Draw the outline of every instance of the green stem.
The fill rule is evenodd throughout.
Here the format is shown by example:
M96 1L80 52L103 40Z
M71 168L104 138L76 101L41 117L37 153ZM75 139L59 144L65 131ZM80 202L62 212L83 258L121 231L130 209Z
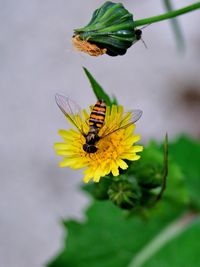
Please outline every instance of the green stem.
M150 24L164 20L173 18L180 15L190 12L197 9L200 9L200 2L198 2L180 9L174 10L164 14L147 18L135 21L134 23L135 27L142 26L148 24Z
M162 196L164 191L165 191L167 179L168 171L168 134L166 133L164 144L164 164L163 179L161 190L157 196L156 198L156 202L160 200Z
M185 43L183 34L181 28L177 19L178 18L175 18L170 21L173 28L174 33L178 48L178 50L183 52L183 51L185 47ZM171 0L163 0L163 3L167 11L169 12L173 11L173 6L171 2Z

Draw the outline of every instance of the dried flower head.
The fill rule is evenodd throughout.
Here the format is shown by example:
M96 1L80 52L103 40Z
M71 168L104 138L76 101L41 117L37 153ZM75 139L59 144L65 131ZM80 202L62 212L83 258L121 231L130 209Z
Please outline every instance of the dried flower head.
M101 55L105 53L112 56L124 55L129 47L130 47L136 42L141 39L141 30L135 28L133 19L133 15L120 3L115 3L108 1L102 5L99 9L95 10L89 23L84 27L74 30L73 43L80 51L87 53L93 56ZM96 50L101 52L100 53L96 53ZM93 48L95 51L93 54ZM95 45L95 48L92 46ZM89 50L92 49L92 52ZM83 43L80 42L83 41Z
M106 53L107 49L105 48L102 49L97 46L96 44L92 44L86 40L81 40L79 36L77 35L72 38L72 41L73 45L78 51L87 53L88 54L91 56L97 56L102 55Z

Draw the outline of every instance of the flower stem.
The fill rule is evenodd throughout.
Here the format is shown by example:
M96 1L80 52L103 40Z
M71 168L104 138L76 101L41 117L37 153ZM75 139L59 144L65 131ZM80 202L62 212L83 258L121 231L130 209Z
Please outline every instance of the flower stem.
M185 49L185 42L183 33L180 26L179 22L177 18L172 18L170 22L171 23L174 34L176 40L177 46L179 52L183 52ZM174 9L172 4L172 0L163 0L163 3L165 7L167 12L173 11Z
M180 15L184 14L197 9L200 9L200 2L198 2L180 9L174 10L161 15L151 17L139 20L136 20L134 23L135 27L142 26L148 24L150 24L164 20L173 18Z

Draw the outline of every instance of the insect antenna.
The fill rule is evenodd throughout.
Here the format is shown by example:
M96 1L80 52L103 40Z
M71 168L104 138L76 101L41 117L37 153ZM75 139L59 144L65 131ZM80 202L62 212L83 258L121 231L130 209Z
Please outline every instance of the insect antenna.
M141 28L139 29L142 30L151 25L151 23L145 25Z
M134 30L137 32L138 32L138 37L139 39L137 40L141 40L145 48L148 49L148 48L143 38L142 37L142 30L149 26L150 25L152 25L150 23L145 25L141 28L139 29Z
M144 40L143 39L142 37L141 40L145 48L148 49L148 48Z

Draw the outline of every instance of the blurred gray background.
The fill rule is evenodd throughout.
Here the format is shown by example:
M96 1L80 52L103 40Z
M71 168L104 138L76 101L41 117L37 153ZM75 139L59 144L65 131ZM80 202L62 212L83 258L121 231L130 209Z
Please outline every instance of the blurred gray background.
M196 137L200 136L199 114L200 90L200 36L199 32L200 18L200 10L178 17L185 38L186 52L182 54L178 51L170 23L166 21L151 25L143 30L143 38L148 48L147 50L141 41L130 48L125 56L113 58L105 55L98 58L93 58L75 51L71 45L71 37L73 33L73 29L87 24L93 11L105 1L90 0L78 1L29 0L7 1L0 0L0 82L1 86L0 97L0 207L0 267L41 267L62 248L63 236L63 230L59 221L63 218L83 218L82 210L89 203L89 199L79 189L82 179L81 171L76 171L69 169L60 169L57 165L60 159L54 152L53 143L61 140L57 133L58 129L69 127L65 119L55 104L54 95L58 92L69 96L85 108L94 103L95 99L87 79L82 70L82 66L87 67L109 94L115 96L128 108L141 108L144 112L143 118L137 123L136 132L141 134L142 142L146 143L151 138L162 140L167 130L170 138L184 132ZM131 1L121 1L130 12L134 13L135 20L164 12L162 1L150 0L146 1L135 0ZM178 8L195 2L174 0L174 6Z

